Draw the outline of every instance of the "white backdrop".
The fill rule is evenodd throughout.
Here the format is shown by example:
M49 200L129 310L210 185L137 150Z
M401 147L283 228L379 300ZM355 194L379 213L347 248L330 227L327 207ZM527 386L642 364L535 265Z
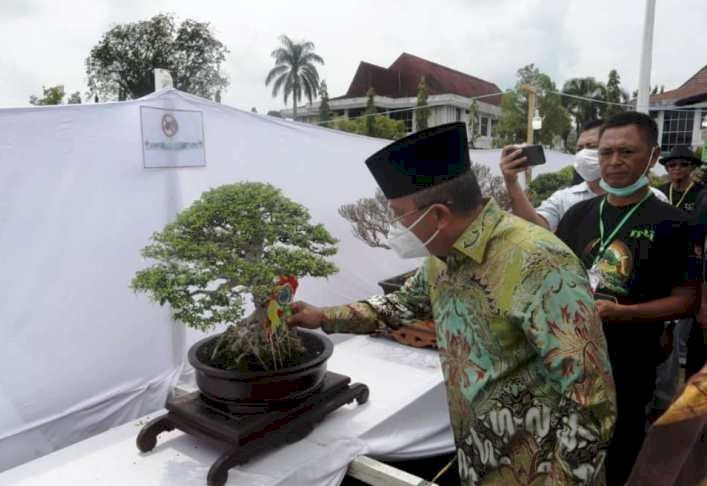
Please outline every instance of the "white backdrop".
M0 376L0 471L160 408L183 370L185 349L201 335L172 322L167 308L161 308L127 288L135 271L145 265L138 253L152 235L207 189L240 180L266 181L282 189L285 195L309 208L314 221L323 223L340 242L335 261L341 271L327 280L303 280L296 297L322 305L344 303L380 292L376 282L412 268L415 262L403 261L390 252L370 248L353 237L348 223L336 213L339 206L374 194L375 184L362 161L387 142L245 112L172 90L167 90L130 102L0 110L0 316L2 372ZM140 124L140 106L203 112L206 167L145 169L143 165ZM498 151L472 151L472 158L498 168ZM569 162L572 158L550 154L549 159Z

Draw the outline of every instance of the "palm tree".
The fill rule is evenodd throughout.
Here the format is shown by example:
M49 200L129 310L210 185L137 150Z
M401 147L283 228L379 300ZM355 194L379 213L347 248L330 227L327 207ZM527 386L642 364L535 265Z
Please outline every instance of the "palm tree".
M284 101L287 105L288 98L292 94L293 110L293 118L296 119L297 113L297 104L302 98L303 92L311 104L313 98L317 95L319 83L319 75L314 64L324 64L323 59L314 52L315 47L313 43L308 41L294 42L286 35L282 35L279 39L283 46L273 51L271 55L275 60L275 67L270 70L265 81L266 86L274 80L272 96L277 97L281 88L283 88Z
M562 91L565 94L581 97L586 99L575 98L564 96L562 98L562 103L575 119L577 130L580 130L583 125L600 117L601 109L603 105L597 102L605 101L606 93L606 86L601 82L597 81L592 77L585 78L576 78L568 80L564 85Z

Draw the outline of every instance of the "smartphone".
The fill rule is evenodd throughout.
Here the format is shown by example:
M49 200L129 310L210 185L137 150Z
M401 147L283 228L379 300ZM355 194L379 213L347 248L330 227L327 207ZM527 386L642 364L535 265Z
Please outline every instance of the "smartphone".
M594 299L597 300L605 300L610 301L615 303L619 303L618 302L617 298L611 295L606 294L598 292L594 292Z
M545 164L546 162L543 146L537 145L533 145L522 145L518 148L522 149L523 156L525 156L527 160L522 167L528 167L540 165Z

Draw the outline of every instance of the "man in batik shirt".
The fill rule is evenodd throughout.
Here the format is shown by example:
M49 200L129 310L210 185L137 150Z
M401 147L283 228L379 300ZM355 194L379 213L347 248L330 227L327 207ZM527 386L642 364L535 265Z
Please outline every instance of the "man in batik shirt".
M502 211L493 200L483 200L475 176L471 171L464 123L455 123L424 130L385 147L365 161L389 201L393 217L388 245L404 258L431 255L399 291L346 306L323 308L297 302L291 324L311 328L321 327L326 332L371 333L420 320L433 319L447 388L451 422L457 446L461 484L595 484L604 482L603 463L615 418L615 397L606 344L585 271L576 256L550 232Z

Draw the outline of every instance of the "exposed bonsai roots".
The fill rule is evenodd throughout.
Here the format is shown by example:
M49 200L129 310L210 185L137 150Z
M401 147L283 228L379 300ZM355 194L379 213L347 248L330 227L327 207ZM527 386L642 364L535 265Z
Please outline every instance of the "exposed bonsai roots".
M263 310L257 310L242 320L230 326L226 330L217 340L207 345L206 354L210 365L223 369L244 371L275 370L300 364L302 357L306 351L296 331L289 329L284 323L268 337L266 329L267 316Z

